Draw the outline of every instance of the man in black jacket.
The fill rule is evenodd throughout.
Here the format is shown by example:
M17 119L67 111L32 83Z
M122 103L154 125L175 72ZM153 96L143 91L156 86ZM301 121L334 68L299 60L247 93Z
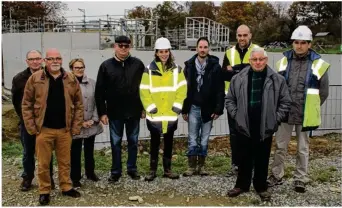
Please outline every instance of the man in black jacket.
M272 141L272 136L277 130L280 123L286 119L289 109L291 101L288 88L285 79L267 66L267 54L263 48L253 48L250 57L250 67L246 67L237 75L233 77L226 99L226 107L229 114L236 121L237 137L237 146L239 162L238 177L234 188L228 192L228 197L235 197L244 192L249 191L252 177L252 171L254 168L253 186L263 201L270 201L271 195L267 190L267 184L268 166Z
M233 76L237 74L244 68L249 65L249 60L252 48L259 47L251 42L252 34L249 27L245 25L240 25L237 29L236 34L237 44L231 48L227 50L224 56L223 61L222 68L223 74L223 78L225 82L225 93L227 94L229 87L230 82ZM237 174L238 166L239 166L238 161L239 161L237 151L237 144L235 124L234 121L227 112L228 121L229 125L229 133L231 152L231 170L227 174L228 177Z
M122 174L121 159L121 143L123 134L124 126L126 126L126 132L128 144L128 151L127 172L130 177L135 180L140 179L137 169L136 163L137 157L137 147L139 132L140 117L144 118L144 113L139 94L139 88L141 80L145 67L141 60L130 55L130 46L131 42L129 38L125 36L120 36L115 39L114 47L115 51L114 57L108 59L101 64L98 72L95 90L95 99L99 117L104 125L109 125L110 131L110 137L112 152L112 164L111 175L108 180L110 182L114 182L118 181Z
M42 68L43 59L40 51L36 50L29 50L26 55L26 62L28 66L25 70L19 73L13 78L12 83L12 87L11 91L12 95L12 102L14 106L16 112L20 120L19 127L20 125L20 137L23 148L23 156L22 160L23 168L23 172L21 176L23 180L20 186L21 191L27 191L31 188L31 184L34 177L35 163L35 152L36 136L28 134L23 121L21 106L22 101L25 87L27 81L32 74ZM51 157L50 169L51 183L51 187L54 188L53 173L52 159Z
M213 121L223 114L224 102L224 83L221 74L221 70L218 58L209 54L209 40L205 37L200 37L197 42L197 54L195 55L189 60L185 62L185 67L184 72L187 82L187 96L184 102L182 112L184 121L188 121L189 136L188 143L188 157L189 169L182 175L187 176L191 176L195 173L202 175L208 175L208 172L204 170L205 159L207 155L208 141Z

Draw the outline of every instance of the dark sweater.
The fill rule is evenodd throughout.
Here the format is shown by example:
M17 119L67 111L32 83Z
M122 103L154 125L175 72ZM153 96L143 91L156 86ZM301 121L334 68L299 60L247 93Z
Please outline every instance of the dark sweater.
M260 129L261 113L262 99L263 87L267 73L267 69L266 68L261 72L256 72L251 69L253 68L250 68L248 75L248 110L249 114L250 130L252 137L255 135L260 136Z
M47 105L44 120L43 126L48 128L57 129L65 128L66 127L65 102L64 92L63 79L63 72L55 79L46 69L46 73L49 78L49 88L47 100Z

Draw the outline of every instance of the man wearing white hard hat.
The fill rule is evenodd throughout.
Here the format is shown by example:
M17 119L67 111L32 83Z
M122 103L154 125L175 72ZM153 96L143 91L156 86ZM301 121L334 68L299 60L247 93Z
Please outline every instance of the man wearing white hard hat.
M145 181L152 181L156 178L160 141L160 137L163 136L164 143L163 164L164 172L163 177L174 179L178 179L179 175L171 171L171 166L173 142L174 132L177 128L178 116L181 112L184 100L186 96L187 88L187 83L182 68L175 63L174 58L171 52L171 45L169 39L161 37L157 39L155 43L155 54L154 59L146 68L143 74L140 86L140 96L143 106L146 111L147 127L151 134L150 149L150 173L145 177Z
M292 133L294 126L296 131L297 143L297 156L296 169L294 175L294 183L295 191L301 193L305 192L305 184L309 181L308 174L309 148L309 139L308 135L309 131L318 128L321 123L320 107L324 102L328 96L329 92L328 70L331 65L324 61L318 53L311 49L312 33L310 29L306 26L302 25L295 29L291 37L293 41L293 49L283 53L284 57L277 62L276 67L279 73L284 76L289 88L292 101L287 122L281 124L276 135L276 149L273 162L271 167L272 171L271 175L268 180L269 187L282 184L282 178L284 175L284 162L287 149Z

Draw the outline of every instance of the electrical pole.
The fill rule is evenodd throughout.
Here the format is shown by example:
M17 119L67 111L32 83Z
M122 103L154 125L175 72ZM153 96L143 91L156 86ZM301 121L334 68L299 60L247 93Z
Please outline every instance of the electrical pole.
M10 7L10 33L12 33L12 7Z
M86 20L85 9L82 9L78 8L79 11L83 13L83 20L84 28L84 32L86 32Z

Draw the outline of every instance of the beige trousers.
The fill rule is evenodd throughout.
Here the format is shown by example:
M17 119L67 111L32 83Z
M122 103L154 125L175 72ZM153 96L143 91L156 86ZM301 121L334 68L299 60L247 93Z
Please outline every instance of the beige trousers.
M271 170L273 175L278 179L282 178L284 175L284 162L287 152L288 145L290 141L293 129L295 127L296 136L297 140L297 150L296 165L296 169L294 173L294 181L301 181L305 183L309 182L308 173L309 149L309 141L308 132L301 132L302 125L290 125L286 123L281 123L277 132L276 133L276 137L275 141L276 145L276 150L274 156L274 160L271 166Z

